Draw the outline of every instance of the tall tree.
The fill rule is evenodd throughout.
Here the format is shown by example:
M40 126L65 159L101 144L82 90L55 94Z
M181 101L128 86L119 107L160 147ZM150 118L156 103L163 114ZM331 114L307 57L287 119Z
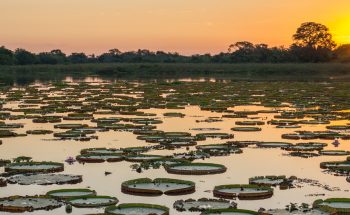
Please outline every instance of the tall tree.
M17 62L17 64L22 65L34 64L38 62L37 61L36 55L24 49L16 49L15 53L15 57Z
M299 61L306 62L323 62L331 60L333 56L332 50L336 47L336 44L332 37L332 35L329 31L328 27L322 24L313 22L305 22L307 23L302 23L293 36L294 42L290 48L292 53L296 56Z
M72 53L69 57L68 55L68 59L71 63L76 64L82 63L86 63L88 62L88 58L85 53Z
M350 62L350 44L344 44L346 45L342 45L338 47L336 47L338 48L334 50L334 52L338 61L343 62Z
M104 53L99 56L98 57L98 61L101 62L109 63L114 62L120 62L120 60L122 52L118 49L111 49L106 53Z
M231 55L230 57L232 62L252 62L253 55L255 48L254 44L250 42L246 41L240 41L242 42L237 42L233 44L230 45L228 50Z
M12 51L8 49L3 46L1 46L0 49L0 65L10 65L14 64L14 55Z
M52 52L43 52L38 54L38 58L40 63L43 64L61 64L65 62L66 60L66 56L61 50L57 49L55 50L50 51Z
M329 31L328 27L322 24L313 22L305 22L307 23L302 23L301 25L293 36L294 41L295 39L295 44L302 47L307 47L315 49L322 48L330 49L331 50L336 47L336 43L334 41L332 37L332 35Z

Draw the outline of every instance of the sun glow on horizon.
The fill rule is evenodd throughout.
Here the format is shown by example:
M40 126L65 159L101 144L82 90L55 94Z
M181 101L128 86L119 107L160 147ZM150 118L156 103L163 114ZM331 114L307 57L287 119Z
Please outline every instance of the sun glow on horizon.
M339 21L332 26L329 28L331 28L331 32L333 35L334 40L335 40L338 45L347 44L349 44L350 42L350 18L347 19Z
M38 0L0 0L0 26L1 30L0 43L10 49L23 48L33 52L49 51L58 48L67 53L78 52L101 54L112 48L117 48L123 51L128 51L140 49L158 50L181 53L186 55L210 53L214 54L226 51L229 45L238 41L249 41L255 43L265 43L271 46L283 46L288 47L292 42L292 36L301 23L310 21L320 23L329 27L337 44L343 44L350 43L350 19L349 14L350 0L337 0L337 3L331 3L327 0L286 0L282 1L274 0L238 0L234 1L228 0L217 1L213 0L175 0L171 1L155 0L126 1L120 0L52 0L48 1Z

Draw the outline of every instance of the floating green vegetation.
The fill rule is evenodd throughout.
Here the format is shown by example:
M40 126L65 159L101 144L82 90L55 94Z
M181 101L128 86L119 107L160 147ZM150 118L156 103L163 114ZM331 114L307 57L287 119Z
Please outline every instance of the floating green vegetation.
M11 160L8 160L0 159L0 167L6 166L7 165L11 163Z
M27 173L47 173L60 172L64 170L64 165L63 163L51 162L22 162L20 163L12 163L6 166L5 169L6 172L10 172Z
M231 201L222 199L214 199L202 198L197 200L193 199L182 200L178 200L174 202L173 206L176 210L181 212L185 211L189 211L193 212L197 211L202 212L200 211L205 211L209 208L214 209L232 209L237 207L237 204Z
M93 134L97 132L105 132L109 130L105 128L93 127L85 127L83 128L73 129L72 132L79 132L85 134Z
M286 178L286 176L257 176L255 177L249 178L249 182L250 184L265 185L278 185L282 183Z
M215 138L226 139L230 139L234 138L234 135L233 134L223 133L200 133L196 135L197 137L202 139L203 137L203 139L208 138Z
M321 156L317 153L309 152L295 151L293 151L289 153L289 156L295 157L308 158Z
M166 171L169 173L173 174L190 175L201 175L214 174L218 174L226 172L227 168L223 165L210 163L185 163L181 164L177 164L165 166Z
M327 129L332 130L349 130L350 129L350 125L334 125L332 126L326 126Z
M51 134L54 132L50 130L29 130L25 132L28 134L35 135L42 135Z
M173 158L178 159L184 159L190 161L196 160L197 159L201 159L203 160L207 158L210 158L210 154L202 151L200 150L195 150L197 151L192 151L181 153L175 153L173 154ZM224 155L222 152L220 155Z
M236 198L236 197L242 200L247 200L264 199L272 197L273 193L273 189L267 186L251 185L247 185L234 184L230 185L223 185L217 186L215 187L213 192L215 197L230 199Z
M279 115L275 115L274 118L279 119L300 119L304 118L304 114L303 113L293 112L283 112Z
M1 92L0 135L11 137L21 136L18 131L27 130L27 134L49 134L53 132L54 140L88 140L102 136L103 146L118 147L112 142L103 142L106 136L111 137L123 132L153 144L137 142L133 144L123 143L123 148L90 148L82 150L77 160L83 162L105 162L120 161L125 158L132 163L122 165L129 165L139 173L150 168L157 169L163 167L170 173L199 175L221 173L227 171L225 166L192 163L189 161L242 152L242 148L255 145L262 147L281 148L287 150L291 156L307 157L325 155L349 155L349 151L337 150L324 150L326 145L321 143L298 143L294 145L282 142L236 141L214 144L223 139L231 139L235 136L226 127L235 123L235 131L257 131L262 128L263 133L276 131L275 126L286 129L282 137L293 140L310 139L334 140L335 138L350 139L347 122L350 118L349 83L288 83L275 81L270 83L218 81L214 83L208 82L194 82L188 83L176 81L152 81L146 82L116 81L108 83L58 83L16 87L1 87ZM47 173L53 171L49 165L33 166L25 165L28 161L16 165L18 170L11 170L0 175L6 176L5 183L29 184L38 185L79 183L83 179L79 176ZM251 184L289 186L290 178L281 178L277 176L266 176L250 179ZM329 172L348 176L350 166L346 160L335 162L325 162L321 164ZM180 118L173 119L169 117L185 117L202 126L185 125L179 129L159 130L168 128L168 122L188 122ZM153 181L134 188L159 188L163 193L172 188L171 184L157 183ZM51 131L52 125L34 125L25 122L38 123L55 123L55 129ZM214 137L220 140L207 141L205 145L198 142ZM187 115L194 108L198 115ZM13 141L7 139L4 150ZM148 70L148 65L138 65ZM253 141L258 137L248 135ZM3 162L7 167L13 164ZM198 205L206 206L204 201ZM245 111L235 111L241 108ZM160 152L153 150L165 150ZM200 112L198 108L205 111ZM209 207L214 203L210 202Z
M149 151L152 148L148 147L128 147L126 148L122 148L121 150L125 153L129 153L133 154L137 153L141 153Z
M241 126L252 126L263 125L266 123L263 121L236 121L235 124Z
M123 153L123 150L114 148L90 148L86 149L82 149L80 153L83 154L114 154Z
M164 158L164 156L157 155L141 154L136 154L134 155L129 155L125 156L125 160L131 162L138 162L149 161L153 161L160 160Z
M29 185L51 185L55 184L59 185L68 184L74 184L81 183L83 180L81 175L77 175L57 174L30 174L26 173L28 174L21 174L12 176L7 179L8 183L12 184Z
M7 180L0 178L0 187L3 187L7 186Z
M4 124L0 123L0 129L13 129L22 128L25 126L22 124L14 123L8 124L2 123Z
M232 154L239 154L243 152L242 150L235 145L229 143L226 143L222 144L216 144L202 145L196 146L197 149L209 154L211 156L222 156Z
M245 148L252 145L255 145L261 142L259 141L229 141L225 143L234 146L232 147L241 148Z
M232 131L243 132L254 132L261 131L262 129L258 127L235 127L231 128Z
M346 214L350 213L350 199L348 198L329 198L331 199L321 200L322 199L317 200L313 203L313 207L321 210L328 213L342 214Z
M169 208L168 208L164 206L151 204L135 203L131 203L127 204L120 204L116 206L112 206L105 208L105 212L109 214L128 215L136 215L134 214L141 215L147 215L151 214L158 215L169 215Z
M32 162L32 157L26 156L19 156L13 159L14 164L15 163L28 162Z
M37 210L52 210L60 207L64 204L61 202L46 196L24 196L26 197L18 196L11 196L13 197L0 198L0 211L7 212L17 213L26 212L31 212Z
M324 147L328 144L318 143L311 142L309 143L299 143L295 145L291 145L286 147L282 147L283 150L290 151L319 151L323 150L323 146Z
M111 124L120 122L122 119L123 118L115 117L109 117L107 118L101 118L93 119L90 121L98 124ZM113 110L111 113L112 114L114 114ZM95 114L97 114L96 111Z
M322 169L326 169L337 172L346 172L346 173L350 172L350 162L349 157L347 161L340 161L322 162L321 161L320 166Z
M165 140L167 141L160 142L160 144L165 146L167 148L175 148L186 147L193 146L197 145L197 142L195 141L176 140Z
M330 121L322 120L301 120L300 119L299 124L312 125L320 125L318 124L322 125L326 124L330 124Z
M164 132L163 135L167 138L176 138L181 137L179 138L184 137L190 137L191 135L191 133L185 132Z
M185 114L177 112L166 112L168 113L164 113L163 116L168 117L178 117L182 118L185 117Z
M218 117L210 117L204 120L196 120L197 123L205 122L208 123L221 122L224 120Z
M299 139L308 140L317 139L317 136L314 134L310 132L304 132L302 133L296 133L282 134L282 139L301 140Z
M3 138L16 137L20 135L16 133L9 130L0 130L0 138Z
M108 196L83 196L85 197L80 197L70 198L66 200L67 202L68 203L75 207L82 208L91 208L109 206L114 205L118 203L118 199L114 197Z
M292 145L291 143L283 142L260 142L256 144L258 147L263 148L277 148L288 147Z
M153 180L148 178L141 178L127 181L122 183L121 188L122 192L128 194L146 196L156 196L164 194L167 195L179 195L190 194L195 192L195 184L194 182L175 179L163 178L158 178Z
M33 119L32 122L35 123L59 123L63 120L60 119L62 118L58 116L41 116L43 117L38 117Z
M101 163L106 161L109 162L117 162L122 161L124 160L124 156L122 154L118 153L105 153L107 154L99 153L90 153L92 154L88 154L78 155L76 158L77 161L85 163Z
M231 208L227 209L213 209L205 210L205 211L200 214L202 215L259 215L259 213L254 211L248 210L238 209L234 209Z
M138 164L135 164L131 165L131 168L136 171L140 173L144 170L147 170L151 168L154 169L158 169L163 166L177 164L183 163L187 163L191 162L185 159L171 158L161 158L163 159L156 160L144 161Z
M93 119L93 115L92 114L82 113L70 113L65 117L62 118L65 120L89 120Z
M222 130L219 128L193 128L190 130L197 131L213 131Z
M165 136L161 135L163 134L159 134L155 136L150 135L146 135L138 136L137 139L146 141L147 142L154 143L158 143L163 141L167 141L166 140Z
M323 150L318 153L322 155L335 156L341 156L350 155L350 151L338 150Z
M130 121L136 124L148 125L159 124L163 123L163 121L162 120L152 119L144 118L144 119L143 118L139 119L133 119Z
M333 140L339 138L346 140L350 138L350 135L337 132L333 131L313 131L315 132L307 131L298 131L294 134L292 134L282 135L282 138L289 139L316 139Z
M269 123L269 124L281 126L287 126L296 125L300 122L299 121L289 120L272 120L267 122Z
M291 129L301 128L301 126L299 125L280 125L276 126L276 128L280 128Z
M94 196L96 195L96 192L94 190L86 189L61 189L57 190L53 190L46 193L46 195L56 199L65 199L81 197Z
M87 127L89 126L85 124L57 124L53 126L55 127L53 128L62 129L75 129Z
M255 177L249 178L249 184L252 184L262 186L280 186L280 189L287 189L291 187L293 187L293 181L297 178L295 177L286 178L286 176L257 176Z
M155 130L135 130L134 129L133 134L140 135L144 135L155 136L159 135L160 137L164 132L165 131Z
M235 119L246 118L249 116L245 114L225 114L221 116L224 118L228 118Z
M87 136L83 133L71 131L67 131L67 132L54 133L54 137L66 139L77 138L84 136Z

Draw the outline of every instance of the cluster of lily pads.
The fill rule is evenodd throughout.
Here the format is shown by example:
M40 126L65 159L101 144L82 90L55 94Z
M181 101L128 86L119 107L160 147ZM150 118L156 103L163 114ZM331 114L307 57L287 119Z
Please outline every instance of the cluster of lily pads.
M300 83L290 83L288 88L283 84L277 82L268 84L243 82L227 83L220 82L212 83L167 83L163 82L153 83L116 82L96 85L84 83L78 84L55 83L49 84L44 87L30 86L22 88L2 88L2 107L0 113L0 144L8 138L22 137L28 135L41 135L60 140L69 140L90 141L98 138L100 132L117 131L132 132L137 139L150 143L148 147L110 148L85 148L75 159L83 163L95 163L128 161L133 163L132 168L139 172L146 169L163 167L170 174L193 175L221 174L227 170L225 166L218 164L193 162L194 160L205 159L215 156L227 156L242 153L244 148L252 145L261 148L280 148L286 151L292 156L306 157L323 155L332 156L341 156L350 155L349 151L335 150L324 150L327 144L314 142L292 144L287 142L233 141L234 135L244 132L260 132L265 124L272 125L279 129L295 129L315 125L322 125L327 130L321 131L298 130L281 135L283 139L300 140L313 140L317 139L328 140L341 139L346 140L350 139L348 132L350 125L333 125L333 121L350 120L350 113L341 110L350 109L348 90L350 85L346 83L330 84ZM105 209L105 214L169 214L169 209L163 206L144 204L122 204L115 206L119 202L115 197L97 196L95 191L87 189L53 190L42 196L19 196L0 199L0 211L20 212L44 209L48 210L63 206L87 207L110 206ZM64 164L55 162L38 162L28 161L11 163L7 160L0 160L0 166L4 166L5 172L0 179L0 187L10 184L28 185L32 184L41 185L81 183L83 176L58 174L64 170ZM273 186L279 186L282 190L291 187L292 179L281 176L264 176L249 179L249 184L241 185L234 184L216 186L213 193L216 198L263 199L273 196ZM235 125L229 133L219 132L217 128L193 128L194 134L182 131L172 132L157 130L157 126L170 118L182 118L187 115L179 111L189 105L198 106L201 110L215 112L221 116L196 120L197 123L214 123L235 119ZM195 191L195 184L190 181L160 178L154 179L142 178L124 182L121 186L122 192L135 195L163 195L187 194ZM188 200L175 201L174 206L178 211L203 211L202 215L217 214L256 214L258 212L236 209L236 204L227 200L211 199ZM313 206L329 212L349 212L349 199L329 199L316 201ZM350 172L350 159L346 161L320 163L321 167L330 171L345 174ZM174 149L186 146L187 151L169 156L153 155L151 150ZM53 129L33 129L22 132L28 126L14 121L29 118L34 124L44 125ZM252 110L235 111L230 108L241 105L253 105L269 108L269 110ZM205 145L197 143L211 138L215 138L228 142ZM162 116L144 111L152 108L177 110L164 112ZM272 120L266 121L260 116L264 114L274 115ZM214 205L213 209L208 210L204 205ZM5 106L14 101L17 105Z
M334 131L312 131L314 132L306 131L298 131L294 133L283 134L282 137L284 139L301 140L299 139L306 140L310 140L319 139L328 140L341 139L346 140L350 139L350 135Z
M334 161L324 162L320 163L320 167L323 169L326 169L332 172L348 175L350 172L350 157L348 157L347 160L343 161Z
M61 189L57 190L52 190L41 196L13 196L5 198L0 198L0 211L11 212L29 212L37 210L51 210L66 205L66 210L68 213L72 211L72 207L83 208L87 208L108 207L104 210L109 214L135 214L137 210L140 212L136 214L159 214L163 215L169 214L169 209L163 206L147 204L125 204L115 205L119 202L117 198L109 196L104 196L98 195L94 190L88 189Z
M16 158L13 163L8 160L4 169L6 171L0 175L0 185L5 186L9 184L30 185L49 185L56 184L60 185L65 184L76 184L81 183L83 179L81 175L58 174L64 170L64 164L55 162L37 162L31 161L30 157L21 156Z

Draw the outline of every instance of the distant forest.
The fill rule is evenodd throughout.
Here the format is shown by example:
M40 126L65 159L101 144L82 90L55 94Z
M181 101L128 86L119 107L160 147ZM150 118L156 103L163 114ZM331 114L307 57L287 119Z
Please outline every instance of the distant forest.
M222 52L216 55L204 54L197 54L190 56L186 56L175 53L159 51L153 52L146 49L140 49L136 51L121 52L117 49L112 49L98 56L94 55L88 55L84 53L74 53L67 55L58 49L49 52L33 53L24 49L19 48L13 51L8 49L4 46L0 47L0 65L8 65L59 64L73 64L96 63L296 63L339 62L350 62L350 44L337 46L332 37L327 26L313 22L307 22L300 25L293 37L293 43L288 47L270 47L266 44L256 44L246 41L237 42L229 46L227 52Z

